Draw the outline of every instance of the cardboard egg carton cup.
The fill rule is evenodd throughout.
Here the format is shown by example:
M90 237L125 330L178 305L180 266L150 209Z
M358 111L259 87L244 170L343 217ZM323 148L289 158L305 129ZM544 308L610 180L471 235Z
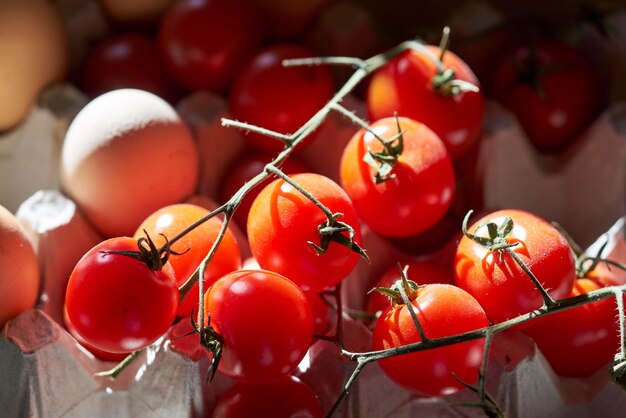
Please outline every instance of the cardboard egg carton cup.
M29 232L38 255L43 278L41 303L7 323L0 337L0 417L104 416L131 417L141 416L184 417L201 416L211 410L218 396L234 382L219 375L211 385L204 384L209 358L201 353L194 337L177 344L165 337L149 349L115 380L93 375L115 365L91 356L62 327L64 288L72 268L85 251L102 239L81 213L80 209L59 189L58 158L64 134L73 116L88 100L71 85L48 89L23 125L0 137L0 172L5 180L0 185L0 203L16 213ZM479 167L483 169L485 205L492 208L518 207L559 222L584 246L610 238L605 256L626 263L624 230L626 163L626 105L615 104L608 108L572 146L560 154L544 155L535 152L512 115L492 102L488 103ZM604 369L587 380L558 378L529 339L515 333L502 333L495 340L486 385L510 417L545 416L567 417L588 416L619 417L626 408L626 393L609 382ZM392 384L374 363L363 372L337 416L354 417L403 416L482 416L482 411L459 407L458 403L476 400L470 390L439 398L419 397ZM208 93L195 93L181 100L176 108L191 127L204 163L197 193L214 197L218 181L228 164L246 147L243 133L221 126L220 119L229 115L226 101ZM320 341L314 344L296 373L318 393L325 410L329 409L355 365L342 359L334 346ZM319 130L316 140L299 154L313 169L337 180L341 150L356 130L354 124L333 113ZM362 307L365 294L385 267L403 256L392 245L364 228L364 240L373 264L359 263L343 287L346 302L352 307ZM350 350L369 350L370 331L358 322L348 321L344 329ZM363 103L349 96L343 104L361 116L365 115ZM626 282L626 275L612 270L621 282ZM215 150L222 156L215 164Z

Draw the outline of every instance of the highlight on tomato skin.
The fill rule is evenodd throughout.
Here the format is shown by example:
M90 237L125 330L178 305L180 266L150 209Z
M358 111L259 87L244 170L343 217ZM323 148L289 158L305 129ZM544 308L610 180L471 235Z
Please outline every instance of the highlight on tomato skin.
M424 395L437 396L455 393L465 387L458 379L473 386L477 381L484 350L484 338L462 343L401 355L380 360L379 364L384 373L396 383L407 389ZM489 325L486 314L480 305L470 294L455 286L447 284L428 284L418 290L416 298L411 302L419 322L423 327L426 337L433 339L459 334L483 328ZM407 306L402 304L388 306L376 322L372 336L373 350L382 350L422 341L420 335L412 319Z
M294 376L284 376L286 377L276 382L261 384L253 384L237 383L219 397L216 405L211 416L213 418L247 418L251 417L262 418L322 418L324 415L319 398L311 388Z
M265 383L280 380L293 371L304 357L313 339L313 316L305 295L301 289L289 279L274 272L263 270L238 270L222 277L211 286L205 295L205 318L210 318L210 326L221 338L223 342L222 353L218 368L220 372L239 382L252 383Z
M455 283L475 297L483 307L491 322L498 323L539 308L543 305L543 298L529 277L516 262L510 254L493 252L464 235L459 242L455 257ZM517 245L510 248L527 266L553 299L563 299L570 293L576 276L574 256L568 242L557 229L545 220L529 212L516 209L505 209L490 213L477 220L468 228L468 232L487 238L487 227L483 227L476 231L479 226L489 222L501 226L507 217L511 218L514 225L509 235L505 238L508 243Z
M362 221L378 234L387 237L401 237L417 234L431 227L444 217L454 198L456 182L453 166L443 143L439 137L424 124L405 117L395 118L391 117L378 120L371 125L372 131L383 140L390 141L402 131L402 152L389 151L373 133L361 129L353 136L344 149L340 165L340 174L341 184L350 197ZM382 164L376 160L377 168L367 159L373 154L393 155L395 161L389 173L381 177ZM400 137L393 145L399 145Z
M138 245L135 239L128 237L114 237L106 240L96 245L81 258L72 272L68 282L66 293L66 308L69 321L80 336L88 343L101 350L112 353L125 353L141 349L153 343L166 332L173 322L179 301L179 293L172 267L167 261L160 270L152 270L145 262L124 254L114 253L120 251L138 251Z
M534 319L525 325L523 332L532 338L541 352L555 372L562 376L585 378L589 377L603 368L607 368L620 347L618 327L616 320L616 302L614 296L560 312ZM601 288L601 284L589 278L577 278L573 288L568 297L578 296Z

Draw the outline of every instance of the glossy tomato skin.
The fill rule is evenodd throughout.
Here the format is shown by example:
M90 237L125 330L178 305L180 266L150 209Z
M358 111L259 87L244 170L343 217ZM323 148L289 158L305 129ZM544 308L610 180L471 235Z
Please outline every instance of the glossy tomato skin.
M320 245L319 225L325 224L327 220L326 215L310 200L281 178L271 183L260 192L253 203L249 215L247 228L250 247L253 255L262 268L278 272L298 284L303 290L317 292L333 287L346 277L358 260L359 256L356 252L332 241L324 254L318 255L310 242ZM362 244L359 220L348 196L339 185L326 177L312 173L300 173L289 177L311 194L334 213L344 214L338 220L352 226L355 232L354 243Z
M528 138L535 147L543 151L557 150L574 140L593 120L599 113L602 99L601 84L591 63L586 56L563 44L550 41L541 41L532 46L526 45L518 45L495 65L491 91L494 97L515 115ZM536 72L537 87L527 76L522 71ZM533 55L536 64L530 63Z
M283 134L293 134L331 99L334 87L330 70L324 66L311 66L284 67L281 62L286 59L315 57L314 52L303 46L292 44L276 44L264 48L256 52L242 67L235 78L229 99L230 108L234 118L246 122ZM280 140L253 133L249 133L244 137L257 148L274 152L282 149L284 145ZM306 141L312 140L310 135Z
M452 97L439 94L433 87L433 79L437 74L437 67L435 63L440 54L440 48L432 46L426 46L430 54L413 50L405 52L388 63L372 76L367 93L367 108L372 120L393 116L396 111L398 115L411 118L425 124L439 136L446 146L452 160L456 160L476 146L480 138L484 109L484 99L481 92L465 92ZM469 67L450 50L444 54L443 66L454 70L457 79L479 86L478 80Z
M95 97L112 90L124 88L134 88L151 92L172 103L180 97L179 89L166 73L160 60L156 44L151 38L145 35L133 33L121 33L107 38L96 45L89 53L82 66L80 85L81 89L91 97Z
M342 186L350 197L360 217L372 230L381 235L395 237L417 234L436 224L444 215L452 202L455 189L455 175L450 159L444 145L434 132L425 125L408 118L400 117L399 121L403 136L404 148L391 172L395 177L376 185L374 178L376 170L363 160L367 151L380 152L384 147L373 134L362 129L355 134L345 148L340 165L340 177ZM386 141L398 134L396 118L384 118L373 123L370 128Z
M603 367L607 366L619 349L619 333L616 318L617 307L614 296L564 311L534 319L528 323L523 331L535 341L537 346L556 373L563 376L576 377L588 377ZM578 278L575 282L574 286L568 297L572 297L584 294L602 287L592 280L584 278Z
M509 254L495 254L465 236L460 240L455 257L455 276L456 284L470 293L480 302L491 321L497 323L542 307L543 300L533 283ZM566 240L554 227L544 220L526 211L509 209L490 213L476 222L467 229L473 234L477 226L488 220L500 225L506 216L511 217L515 225L508 240L509 243L519 243L511 249L523 260L553 299L561 299L567 296L571 290L576 276L574 259L570 248ZM482 228L478 235L485 236L487 228Z
M451 265L447 266L435 262L431 260L413 260L412 259L401 262L402 269L408 266L407 275L408 279L420 285L437 283L446 284L453 284L454 280L454 273ZM377 291L372 291L368 296L366 303L366 310L374 314L387 308L390 304L389 298ZM386 269L376 282L375 287L389 288L402 277L398 265L393 265Z
M226 170L223 178L220 183L219 191L220 201L225 202L231 198L244 184L263 171L265 167L276 155L268 152L248 152L239 158ZM233 218L238 225L245 230L247 223L248 214L252 203L259 191L272 181L268 179L252 190L244 197L234 214ZM291 156L281 165L281 170L287 174L292 174L306 172L310 171L306 164L297 159L297 156Z
M294 370L306 353L312 341L313 329L313 317L305 295L300 288L288 279L276 273L263 270L240 270L226 275L213 284L205 295L205 317L210 318L210 325L222 338L224 342L222 356L219 365L219 371L238 381L248 383L264 383L279 380Z
M169 262L174 270L177 286L182 286L190 277L206 256L219 235L223 222L215 216L183 236L171 246L172 250L180 255L170 254ZM165 239L172 238L203 217L210 213L208 209L192 204L181 203L163 207L150 215L144 220L135 233L135 238L145 237L146 232L158 247L165 244ZM238 243L231 229L227 228L226 232L204 274L205 289L222 276L241 267L241 257ZM192 311L197 312L199 298L198 289L197 283L180 302L177 312L178 317L188 317Z
M118 237L106 240L96 245L81 258L71 274L66 291L66 308L69 321L81 337L90 344L101 350L113 353L128 352L143 348L154 342L165 333L174 320L179 300L179 294L172 267L167 263L158 271L149 269L145 263L126 255L108 253L112 251L137 251L137 240L127 237Z
M388 377L405 388L425 395L436 396L454 393L465 388L452 374L468 384L474 384L478 378L478 371L483 357L484 339L480 339L380 360L379 364ZM417 298L412 302L418 319L427 337L433 339L471 331L489 326L485 312L476 300L465 291L455 286L446 284L429 284L420 289ZM372 336L373 350L387 349L421 341L420 337L406 305L395 305L387 308L376 322Z
M300 380L292 376L287 376L279 381L265 384L253 384L237 383L219 398L211 418L247 418L251 417L262 418L320 418L324 416L320 402L313 390Z
M205 89L216 92L226 91L231 84L233 75L244 59L263 39L261 23L254 7L246 0L181 0L173 3L162 18L158 35L158 43L162 59L171 77L188 90Z

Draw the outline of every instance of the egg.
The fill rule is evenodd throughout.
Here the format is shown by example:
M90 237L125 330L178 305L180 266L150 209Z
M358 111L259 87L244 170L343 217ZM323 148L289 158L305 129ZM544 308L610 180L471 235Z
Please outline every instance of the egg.
M15 216L4 207L0 205L0 329L9 320L23 312L35 306L38 298L40 283L38 260L32 245L28 239L27 234Z
M53 3L47 0L0 0L0 131L8 130L16 126L25 118L42 89L53 82L63 79L68 69L69 55L68 41L61 17Z
M61 152L60 165L60 176L62 188L76 203L93 226L105 237L132 235L142 220L161 207L182 201L195 191L199 175L199 159L196 144L188 127L173 108L165 101L152 93L135 89L121 89L106 93L89 102L77 115L68 128Z

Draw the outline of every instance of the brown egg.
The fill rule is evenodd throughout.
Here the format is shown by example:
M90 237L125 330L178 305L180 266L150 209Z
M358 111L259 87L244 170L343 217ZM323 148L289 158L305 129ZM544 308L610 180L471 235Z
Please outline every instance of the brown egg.
M72 122L66 135L61 154L61 182L64 189L73 199L94 227L106 237L133 235L138 225L151 213L164 206L182 201L195 191L198 179L199 165L198 151L190 131L174 109L164 100L149 92L133 89L121 89L109 92L94 99L83 108Z
M24 229L14 215L5 208L0 205L0 329L9 320L21 313L35 306L38 296L40 284L38 260Z
M62 20L53 3L47 0L5 0L0 3L0 131L11 129L21 122L26 117L42 88L55 81L61 80L67 72L69 56L67 39Z

